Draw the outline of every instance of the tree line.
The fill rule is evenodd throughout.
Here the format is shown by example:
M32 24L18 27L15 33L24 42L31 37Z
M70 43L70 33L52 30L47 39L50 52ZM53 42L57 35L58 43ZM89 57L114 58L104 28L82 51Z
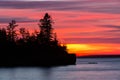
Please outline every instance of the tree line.
M0 28L0 47L1 51L2 51L6 52L4 51L8 50L13 53L14 56L16 52L15 50L16 50L22 53L26 53L28 55L33 54L33 53L37 55L38 55L38 52L41 53L40 55L48 54L49 51L50 54L59 55L66 55L67 53L67 51L66 46L61 46L58 40L57 39L56 33L53 33L53 29L52 26L53 22L50 15L47 12L39 21L39 27L40 31L38 32L36 31L31 35L29 31L24 28L20 28L19 31L19 32L21 36L20 38L18 35L16 29L17 26L18 28L18 25L15 20L12 20L8 25L6 28ZM7 54L8 56L8 53ZM42 54L43 53L45 54Z

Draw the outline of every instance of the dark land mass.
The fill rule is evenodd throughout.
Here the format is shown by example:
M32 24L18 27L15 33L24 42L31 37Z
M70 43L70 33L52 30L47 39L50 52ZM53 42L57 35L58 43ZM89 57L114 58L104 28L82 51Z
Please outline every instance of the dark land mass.
M65 45L61 45L57 38L57 37L56 33L53 33L52 22L53 24L53 22L50 15L47 13L46 13L43 18L39 20L39 25L40 31L35 31L34 33L30 34L31 33L24 28L20 28L18 32L16 30L17 25L15 20L12 20L9 24L6 29L1 27L0 32L0 67L9 67L26 66L53 66L70 65L75 65L76 63L76 55L74 54L69 54L67 50Z
M91 55L87 56L80 56L76 58L120 58L120 55Z

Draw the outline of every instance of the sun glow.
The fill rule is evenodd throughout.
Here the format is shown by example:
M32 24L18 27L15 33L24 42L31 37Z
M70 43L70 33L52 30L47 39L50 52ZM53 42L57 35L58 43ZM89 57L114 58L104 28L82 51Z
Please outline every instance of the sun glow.
M90 55L99 55L102 54L100 55L109 54L114 54L112 53L116 54L120 54L120 49L118 44L67 44L67 48L69 53L75 53L79 56Z
M74 49L75 51L80 50L89 50L93 49L89 47L91 46L84 44L67 44L67 46L69 50Z
M91 45L85 44L67 44L67 46L68 52L73 53L78 53L86 51L86 52L92 50L97 50L97 48L93 47L89 46Z

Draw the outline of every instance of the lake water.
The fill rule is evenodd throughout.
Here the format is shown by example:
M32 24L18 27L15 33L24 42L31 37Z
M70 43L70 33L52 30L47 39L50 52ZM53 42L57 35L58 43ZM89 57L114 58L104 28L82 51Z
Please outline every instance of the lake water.
M76 65L63 66L57 67L46 68L34 67L30 67L28 68L29 67L19 68L21 67L13 68L0 68L0 80L120 80L120 58L97 58L99 59L95 58L85 58L83 59L77 59L77 61ZM95 63L94 62L98 64L92 64L90 63Z

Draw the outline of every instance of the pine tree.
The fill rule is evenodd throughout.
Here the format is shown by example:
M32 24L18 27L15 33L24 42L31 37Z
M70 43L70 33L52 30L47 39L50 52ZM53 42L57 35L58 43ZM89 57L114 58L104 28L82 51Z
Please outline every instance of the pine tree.
M14 42L17 36L15 28L19 25L17 25L15 20L12 20L7 27L7 31L8 39L9 41Z
M49 44L51 40L52 42L53 38L53 35L52 30L53 32L52 24L53 22L50 15L47 13L46 13L44 17L42 18L44 19L40 19L40 25L39 23L40 31L39 35L40 41L40 42L44 44L45 42L45 44Z

